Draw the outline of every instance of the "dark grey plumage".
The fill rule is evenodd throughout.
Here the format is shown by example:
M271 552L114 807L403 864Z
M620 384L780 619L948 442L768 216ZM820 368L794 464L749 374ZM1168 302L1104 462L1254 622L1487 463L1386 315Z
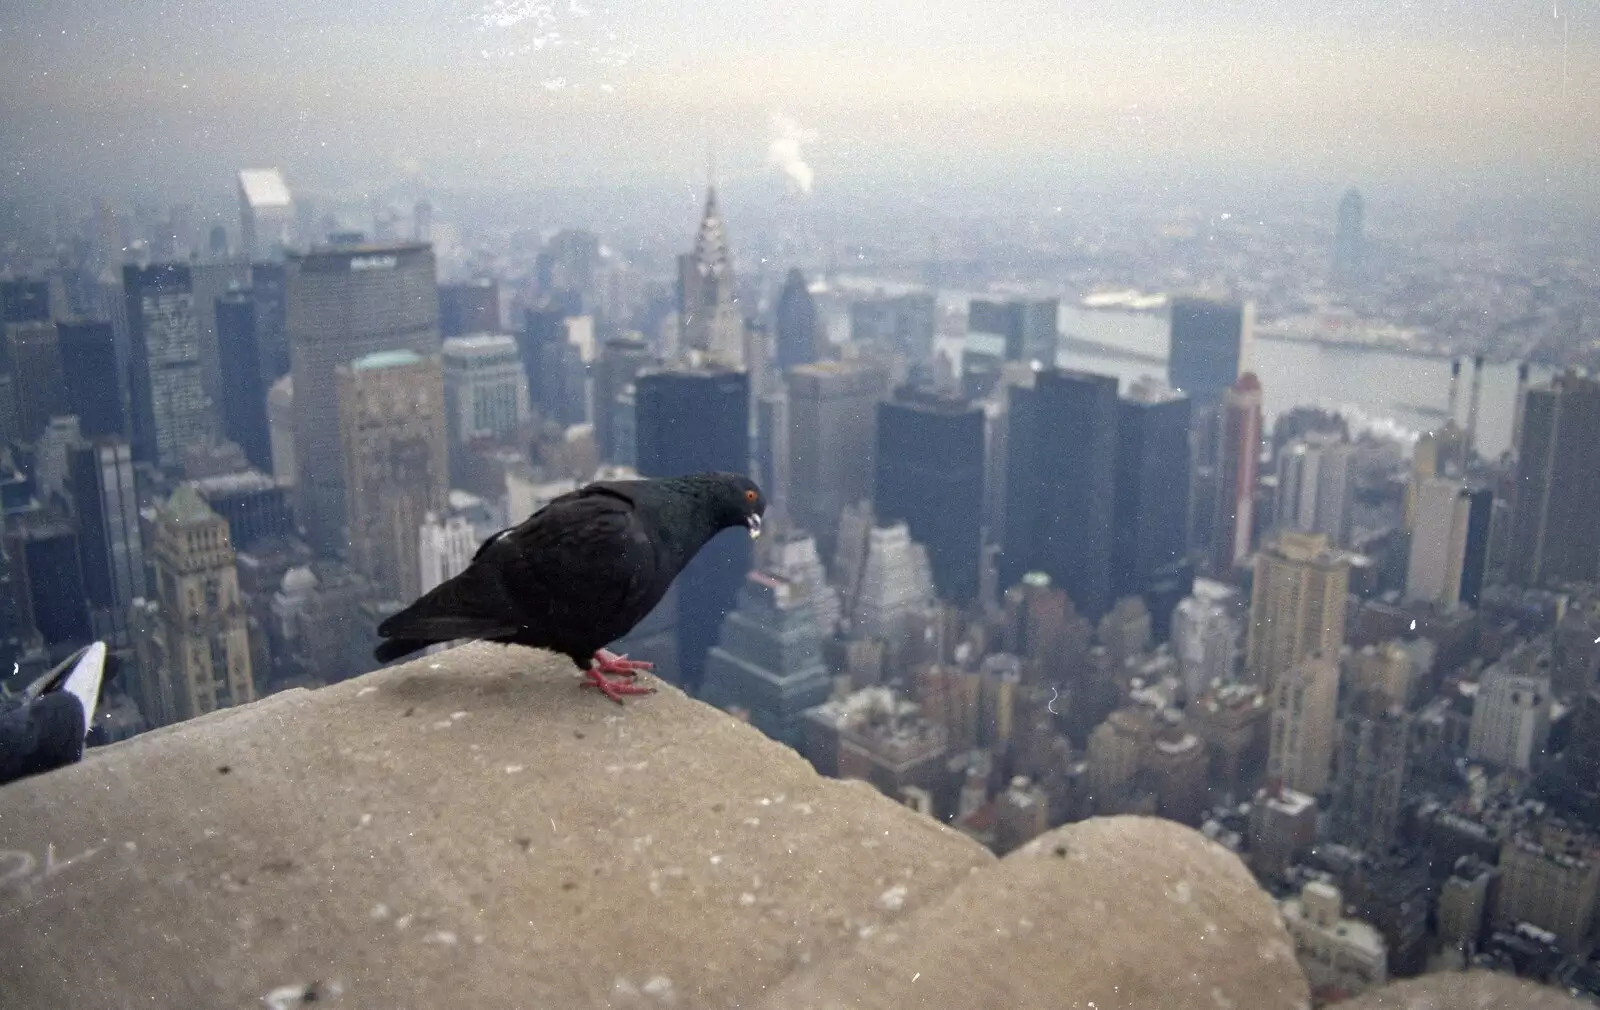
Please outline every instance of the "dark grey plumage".
M760 489L744 475L704 473L684 477L594 483L554 500L516 526L497 533L482 545L468 567L380 624L376 659L386 663L436 643L462 639L478 639L548 649L568 656L583 669L597 652L626 634L656 607L680 571L711 538L726 528L743 526L758 534L766 503Z

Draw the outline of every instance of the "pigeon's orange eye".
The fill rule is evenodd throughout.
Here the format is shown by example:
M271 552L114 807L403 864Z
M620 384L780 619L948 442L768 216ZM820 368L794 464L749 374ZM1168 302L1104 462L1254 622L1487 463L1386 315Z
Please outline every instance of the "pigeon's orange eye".
M748 490L743 494L747 502L754 503L757 498L757 492L754 490Z

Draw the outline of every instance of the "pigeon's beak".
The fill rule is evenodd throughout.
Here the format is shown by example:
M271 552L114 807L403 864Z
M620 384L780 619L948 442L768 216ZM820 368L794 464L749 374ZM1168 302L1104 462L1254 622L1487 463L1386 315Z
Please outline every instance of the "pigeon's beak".
M745 521L750 533L750 537L754 539L760 536L762 528L762 517L758 514L750 514Z

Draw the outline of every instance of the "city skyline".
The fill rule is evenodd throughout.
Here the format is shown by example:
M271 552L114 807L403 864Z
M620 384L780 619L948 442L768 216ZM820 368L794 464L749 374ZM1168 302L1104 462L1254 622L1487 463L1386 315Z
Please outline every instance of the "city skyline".
M79 102L137 58L201 98L118 97L138 144L179 138L155 160L128 156L103 120L60 113L107 145L79 163L116 166L114 186L86 183L63 158L58 201L20 185L0 214L0 657L0 716L31 699L17 692L97 639L123 667L91 724L89 744L109 744L270 695L292 718L352 694L434 741L470 732L488 762L499 717L646 721L684 702L669 689L617 708L590 694L528 706L491 686L502 656L518 693L542 659L527 649L441 649L391 691L376 630L425 590L481 594L480 544L587 484L719 469L757 476L771 502L761 540L735 529L706 543L652 612L610 646L705 705L694 718L751 724L795 770L860 781L994 854L1078 850L1027 843L1072 822L1129 814L1179 823L1237 855L1288 932L1314 1008L1422 971L1484 967L1600 994L1600 537L1589 520L1600 486L1600 254L1575 202L1501 179L1497 214L1462 187L1514 147L1529 171L1553 163L1516 139L1550 126L1536 115L1473 131L1534 92L1477 103L1464 91L1441 121L1414 131L1418 103L1441 87L1427 54L1477 48L1484 82L1549 42L1516 33L1546 12L1354 5L1330 16L1248 2L1191 14L1106 0L1068 16L1017 0L991 10L885 3L733 18L613 9L619 30L550 86L526 79L537 54L606 20L576 1L509 0L486 9L214 12L204 6L104 14L128 39L55 98ZM203 112L276 87L301 124L288 140L272 111L227 151ZM448 76L450 32L487 17L529 47L481 57L500 77ZM1365 99L1312 117L1300 103L1381 63L1410 60L1414 82L1362 78ZM493 756L490 779L535 799L555 771L540 760ZM565 136L552 111L594 110L595 65L620 73L589 138ZM1290 63L1340 58L1324 77L1282 78L1271 117L1242 96ZM209 63L226 47L238 67L268 46L286 51L273 81L222 75ZM788 843L798 782L743 822ZM307 158L331 120L383 102L391 112ZM1424 161L1434 167L1432 204L1375 180ZM478 201L438 173L493 163L538 182L524 186L483 170ZM781 118L755 99L793 83L796 66L827 69L825 86L785 93ZM552 172L514 150L533 121L567 166ZM586 764L607 783L672 764L667 743L644 762ZM624 115L641 87L679 107L639 126ZM36 37L68 12L31 20L41 63L84 42ZM589 757L633 743L588 728L569 733ZM747 843L721 832L709 866L735 869ZM604 160L622 149L638 195L630 203ZM1550 202L1557 224L1505 210L1532 197ZM727 797L687 811L705 825L743 802ZM240 751L216 772L249 782L256 758ZM1074 92L1103 69L1124 74L1104 95ZM676 182L662 151L701 148ZM480 700L427 713L462 683ZM540 101L482 127L535 84ZM563 788L554 824L591 793ZM1348 155L1365 164L1333 185L1330 165ZM738 909L765 903L771 880L739 896ZM1032 74L1083 50L1071 72ZM1094 116L1133 101L1107 132ZM405 135L401 161L377 134Z

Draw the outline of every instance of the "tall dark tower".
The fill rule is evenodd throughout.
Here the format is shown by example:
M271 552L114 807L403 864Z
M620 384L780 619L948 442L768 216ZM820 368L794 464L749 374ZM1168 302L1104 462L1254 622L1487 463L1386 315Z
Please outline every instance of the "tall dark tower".
M893 400L877 406L877 440L873 499L875 515L881 524L906 521L912 538L926 546L938 595L948 602L965 605L978 598L982 543L981 518L984 487L985 419L981 408L962 398L945 397L933 392L901 388Z
M130 645L128 619L133 600L146 595L146 571L132 457L128 444L122 438L104 438L74 446L68 454L72 492L77 513L83 585L95 636L107 638L114 648Z
M1478 605L1486 572L1495 495L1490 487L1463 488L1459 494L1468 501L1466 534L1463 546L1459 600L1475 609Z
M1225 393L1237 380L1248 329L1249 306L1237 302L1191 297L1175 298L1171 304L1170 327L1169 384L1192 398L1197 412L1208 411L1220 403Z
M635 382L637 470L645 477L677 476L707 470L748 473L750 453L749 420L749 378L743 371L718 368L651 370L640 373ZM727 531L706 546L677 580L679 620L678 629L679 683L691 692L699 687L708 651L715 645L725 615L735 607L737 593L751 565L751 540L741 531Z
M18 323L47 321L51 319L49 282L22 279L0 281L0 326Z
M1116 378L1077 371L1049 369L1037 374L1035 387L1012 389L1007 447L1004 550L1001 561L1002 585L1015 585L1028 571L1042 571L1067 592L1080 614L1097 621L1112 605L1113 515L1119 439L1118 384Z
M1345 192L1339 203L1334 253L1334 274L1337 279L1348 282L1358 281L1362 276L1364 253L1364 202L1359 190L1352 188Z
M48 648L57 651L87 644L93 637L82 574L78 535L70 521L50 516L40 515L7 531L7 551L24 573L24 583L35 625Z
M1508 554L1510 580L1523 586L1555 586L1565 582L1593 581L1600 576L1600 525L1594 520L1594 503L1600 499L1600 381L1569 372L1554 378L1548 385L1529 388L1525 396L1518 451L1513 521Z
M126 379L118 362L113 325L104 321L58 322L59 347L69 411L79 417L81 435L90 439L105 436L125 436L127 432L126 399L128 392Z
M251 291L256 304L257 337L263 369L263 380L266 388L292 369L286 327L286 267L280 262L258 262L251 265Z
M1118 599L1143 593L1155 580L1157 573L1181 560L1185 555L1189 497L1189 436L1191 405L1188 398L1156 383L1135 383L1128 399L1121 400L1115 497L1112 573L1113 596Z
M215 307L220 355L223 430L226 437L239 445L252 466L264 472L271 472L272 462L259 324L258 303L249 291L235 290L217 299Z
M52 417L64 414L68 408L58 328L52 321L9 323L5 328L14 387L15 414L19 437L32 443L49 425Z
M776 309L776 368L786 370L792 366L811 363L818 358L820 340L816 304L809 291L805 277L799 269L790 269L780 295Z

